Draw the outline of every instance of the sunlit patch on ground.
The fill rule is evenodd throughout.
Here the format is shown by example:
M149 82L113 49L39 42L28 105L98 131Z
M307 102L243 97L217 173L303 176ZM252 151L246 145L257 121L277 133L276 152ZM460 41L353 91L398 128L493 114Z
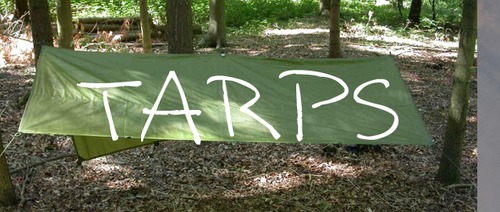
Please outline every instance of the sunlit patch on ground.
M358 170L357 170L350 165L349 164L335 163L330 162L326 162L319 164L318 167L323 170L322 172L336 175L337 176L358 176L359 174Z
M22 35L17 39L13 37L1 36L0 39L0 68L5 66L8 64L12 64L30 62L33 56L33 44L27 39L26 35Z
M289 171L285 171L281 172L273 172L253 177L245 181L244 184L259 188L263 188L263 189L271 191L279 189L283 189L295 187L303 184L305 181L304 177L300 176L293 172Z
M469 123L473 123L477 124L477 116L475 115L473 116L469 116L468 115L467 120Z
M143 185L140 181L130 178L126 178L124 179L116 180L108 182L105 184L108 188L119 189L126 189L135 188L143 186Z

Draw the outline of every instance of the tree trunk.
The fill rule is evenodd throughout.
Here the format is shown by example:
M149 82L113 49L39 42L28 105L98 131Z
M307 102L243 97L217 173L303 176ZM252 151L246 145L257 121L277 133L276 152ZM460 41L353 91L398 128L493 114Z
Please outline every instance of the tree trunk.
M11 206L16 204L17 200L14 188L11 179L7 162L4 155L0 155L0 206ZM0 154L4 151L2 139L0 133Z
M404 19L402 10L403 8L403 0L397 0L397 4L398 10L401 20L404 24Z
M330 36L329 53L329 57L332 58L341 58L342 56L340 38L340 0L331 0L330 11Z
M472 71L477 34L477 0L463 0L462 18L461 29L458 53L452 88L452 93L445 134L443 151L438 172L436 176L436 180L441 183L447 185L458 183L460 179L460 168L466 125L468 109L469 93Z
M28 0L15 0L15 3L16 7L14 15L16 19L19 19L24 16L24 21L29 21L30 19L29 17Z
M436 1L438 0L429 0L429 2L431 6L432 16L432 20L435 21L436 21L437 15L436 7L438 2Z
M53 41L51 24L49 14L48 4L47 0L29 0L29 4L30 16L32 21L31 26L33 40L34 46L35 60L35 64L37 63L40 53L42 45L53 46Z
M421 8L422 4L422 0L412 0L410 10L408 17L409 25L407 26L411 28L420 24Z
M149 20L149 15L148 11L147 0L141 0L139 1L140 7L140 11L141 31L142 35L143 53L152 53L151 29L150 27Z
M226 38L225 7L225 0L211 0L209 5L210 9L209 22L209 26L207 34L199 45L202 46L221 48L227 46Z
M172 54L189 54L194 53L193 42L192 19L192 15L191 0L167 0L167 34L168 52Z
M69 0L57 0L56 2L57 20L57 26L59 39L58 42L60 48L74 49L73 48L73 29L72 18L71 1Z
M324 16L326 16L330 14L330 8L331 0L320 0L319 5L319 15Z

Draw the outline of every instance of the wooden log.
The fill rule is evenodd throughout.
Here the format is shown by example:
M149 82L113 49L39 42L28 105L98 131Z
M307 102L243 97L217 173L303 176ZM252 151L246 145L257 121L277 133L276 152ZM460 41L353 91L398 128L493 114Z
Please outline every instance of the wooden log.
M140 31L129 31L128 33L124 33L117 31L113 31L115 32L107 33L108 32L100 33L92 33L86 34L86 37L92 42L102 42L113 43L129 41L135 41L139 39L140 39L141 35Z
M139 31L131 31L127 33L118 33L113 36L112 37L111 42L120 42L131 41L135 41L141 38L141 32Z
M121 24L92 24L88 23L88 24L82 23L84 24L79 24L79 30L84 32L88 32L107 31L121 31L124 26ZM129 25L129 30L140 30L140 26L139 24L135 24L133 25Z
M120 25L123 24L127 19L131 24L136 23L140 23L140 18L138 17L89 17L87 18L80 18L78 19L78 23L91 24L96 24L94 23L103 24L118 24Z
M90 33L95 33L99 31L107 31L105 32L114 31L128 31L123 28L130 30L140 30L140 20L137 16L132 18L80 18L75 25L75 27L78 31ZM159 31L157 26L153 24L153 20L150 18L150 26L152 33L152 38L159 38ZM125 27L125 23L127 24Z

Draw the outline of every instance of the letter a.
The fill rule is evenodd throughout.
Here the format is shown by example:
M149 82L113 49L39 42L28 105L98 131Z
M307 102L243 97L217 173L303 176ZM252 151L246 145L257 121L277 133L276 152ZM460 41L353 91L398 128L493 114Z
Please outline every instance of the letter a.
M196 128L191 115L195 115L199 116L202 112L199 110L190 110L188 104L185 94L176 74L174 70L170 71L160 92L153 106L150 110L146 108L142 109L144 114L150 114L145 124L141 134L141 141L143 141L146 133L150 125L154 115L185 115L188 123L193 134L195 143L198 145L200 144L201 140L200 136ZM183 110L174 110L158 111L158 107L160 103L166 89L168 85L171 80L173 80L179 92L183 106Z

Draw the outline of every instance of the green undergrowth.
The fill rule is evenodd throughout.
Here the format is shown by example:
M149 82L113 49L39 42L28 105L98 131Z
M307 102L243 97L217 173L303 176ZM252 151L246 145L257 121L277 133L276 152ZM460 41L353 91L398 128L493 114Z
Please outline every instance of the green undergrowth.
M411 38L426 37L433 37L448 40L457 36L460 17L461 5L461 0L436 1L435 20L432 19L433 13L431 5L432 0L422 2L421 24L414 29L408 29L406 19L410 8L411 0L403 0L400 12L396 0L390 0L378 5L375 0L341 0L341 26L345 32L360 31L367 35L376 35L380 34ZM227 31L229 35L259 35L267 29L329 28L329 16L318 17L319 0L225 0ZM125 0L121 1L111 0L72 0L74 18L87 17L115 17L138 16L139 9L138 0ZM193 22L201 26L205 31L208 27L209 7L209 0L192 0ZM166 21L166 1L148 0L149 13L157 25L164 26ZM3 15L13 11L15 5L13 0L0 0ZM51 17L55 19L55 0L49 0Z

